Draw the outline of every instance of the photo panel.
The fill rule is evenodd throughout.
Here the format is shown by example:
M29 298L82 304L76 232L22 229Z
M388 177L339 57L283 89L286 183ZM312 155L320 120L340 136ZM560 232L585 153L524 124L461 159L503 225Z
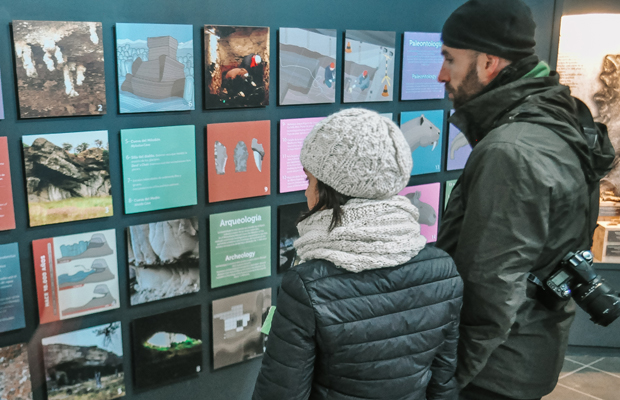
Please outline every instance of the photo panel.
M0 333L24 328L26 326L24 308L20 262L19 256L18 243L0 244Z
M270 121L251 121L247 122L221 123L207 125L208 198L210 202L215 202L252 197L270 195L270 168L271 164L270 131Z
M211 288L215 288L269 276L271 275L271 206L263 207L209 215L210 231L210 266Z
M112 229L36 240L32 242L40 324L42 324L120 308L116 236L116 230Z
M199 226L197 217L171 220L131 226L127 230L128 245L127 243L130 302L132 306L144 303L198 292L200 288L199 253Z
M570 87L571 94L586 104L597 121L607 125L609 138L616 152L616 155L612 169L600 182L599 222L616 220L620 215L620 164L619 160L620 148L620 114L618 110L620 103L619 89L620 85L620 42L616 39L620 34L620 14L584 14L582 15L564 15L561 19L560 37L557 64L557 69L560 79L560 83ZM600 241L596 246L603 246Z
M202 354L203 350L200 305L132 320L133 370L134 388L139 389L147 389L176 381L180 379L197 375L202 369Z
M213 318L213 365L215 370L227 366L245 361L260 356L264 353L267 339L265 334L261 333L261 329L269 313L272 301L271 287L218 300L214 300L212 304Z
M427 243L431 243L436 242L438 230L438 220L440 201L440 183L436 183L426 184L407 187L398 194L408 198L414 206L416 206L419 212L419 217L418 221L420 225L420 233L427 239Z
M1 78L0 81L0 120L2 120L5 118L4 109L3 96L2 91L2 87Z
M25 176L28 199L29 222L30 227L113 216L112 186L110 176L108 131L95 131L32 135L26 135L22 137Z
M463 169L472 150L472 148L464 134L454 125L450 123L448 126L448 138L449 146L448 144L447 171ZM454 114L454 110L451 110L450 115Z
M280 162L279 185L279 192L283 193L306 190L308 183L300 161L300 155L304 140L314 127L318 123L326 117L319 117L317 118L284 119L280 121Z
M403 62L401 85L401 100L410 100L443 99L445 95L444 83L438 82L438 76L443 63L443 57L441 53L441 33L411 32L405 32L404 35L402 64Z
M7 137L0 137L0 231L15 229L16 227L14 209L12 186L11 179L10 162L8 148L8 142Z
M392 101L394 93L394 72L395 44L396 36L395 32L361 30L347 30L345 37L345 62L344 66L343 103Z
M306 202L293 204L278 206L278 236L279 252L278 273L282 273L299 263L299 259L296 250L293 245L294 241L299 238L299 233L297 227L297 222L303 213L308 212L308 207Z
M0 348L0 377L0 398L9 400L28 399L32 399L32 387L28 359L27 343L21 343Z
M313 104L330 103L335 103L337 37L337 29L316 29L280 28L279 33L279 105Z
M270 50L269 27L230 26L220 25L204 25L205 87L205 109L256 107L267 106L269 102L270 65L269 61Z
M12 24L20 118L33 118L73 116L102 115L106 113L106 100L102 24L98 22L56 21L38 21L14 20Z
M116 23L117 70L119 90L119 113L130 113L195 110L194 78L194 58L193 25L126 23Z
M123 365L123 352L121 325L119 321L49 337L42 339L42 350L44 362L47 391L47 399L52 400L68 399L73 400L108 400L126 396Z
M194 125L128 129L121 130L121 146L125 213L129 214L187 206L197 205L197 183L195 129Z
M440 172L441 168L443 135L442 131L443 127L444 111L440 110L433 110L429 111L419 111L405 112L401 113L401 122L400 127L411 149L413 161L413 166L411 175L416 175Z

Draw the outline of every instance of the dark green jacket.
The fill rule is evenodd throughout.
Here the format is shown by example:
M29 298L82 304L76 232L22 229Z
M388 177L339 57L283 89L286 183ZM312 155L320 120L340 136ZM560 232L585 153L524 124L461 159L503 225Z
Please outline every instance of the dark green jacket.
M558 311L550 311L536 299L536 287L526 280L529 271L542 278L549 275L567 252L590 247L592 223L598 213L598 191L590 196L587 190L609 171L614 153L609 141L603 141L598 151L604 157L595 157L581 134L575 114L575 104L567 87L560 85L557 74L545 77L519 79L488 90L456 111L450 121L461 129L474 148L461 176L451 195L438 237L437 247L444 249L453 257L465 284L458 354L457 380L462 388L469 383L514 398L538 398L551 392L555 386L562 365L575 306L572 300Z

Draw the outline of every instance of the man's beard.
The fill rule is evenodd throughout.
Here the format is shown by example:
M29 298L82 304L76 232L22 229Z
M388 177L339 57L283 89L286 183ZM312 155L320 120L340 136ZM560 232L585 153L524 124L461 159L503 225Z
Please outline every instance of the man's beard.
M455 88L448 83L446 83L446 90L453 95L453 105L456 110L477 96L485 87L479 79L477 73L475 61L470 64L469 69L459 88Z

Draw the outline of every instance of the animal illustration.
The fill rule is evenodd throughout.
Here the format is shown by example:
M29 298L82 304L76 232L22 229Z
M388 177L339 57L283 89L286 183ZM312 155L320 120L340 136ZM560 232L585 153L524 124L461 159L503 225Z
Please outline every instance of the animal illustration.
M452 141L450 145L450 160L454 160L455 155L456 151L463 147L468 146L469 144L468 140L462 132L459 132L459 133Z
M433 146L431 150L434 151L440 137L440 130L422 114L421 116L408 121L401 126L401 129L410 147L413 153L417 148L422 147Z
M435 225L437 218L436 213L433 207L429 204L421 201L420 198L422 193L419 191L414 191L416 192L406 194L405 197L407 197L413 205L417 207L419 211L419 218L418 222L421 224L431 226Z

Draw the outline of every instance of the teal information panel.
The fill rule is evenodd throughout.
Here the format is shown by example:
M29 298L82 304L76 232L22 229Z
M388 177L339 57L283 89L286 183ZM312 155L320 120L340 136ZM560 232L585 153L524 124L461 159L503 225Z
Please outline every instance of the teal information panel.
M123 171L125 213L130 214L177 207L197 205L197 197L195 128L192 124L185 126L177 126L121 130L122 167Z
M212 288L238 283L271 275L271 207L266 207L257 208L210 215L211 283Z

